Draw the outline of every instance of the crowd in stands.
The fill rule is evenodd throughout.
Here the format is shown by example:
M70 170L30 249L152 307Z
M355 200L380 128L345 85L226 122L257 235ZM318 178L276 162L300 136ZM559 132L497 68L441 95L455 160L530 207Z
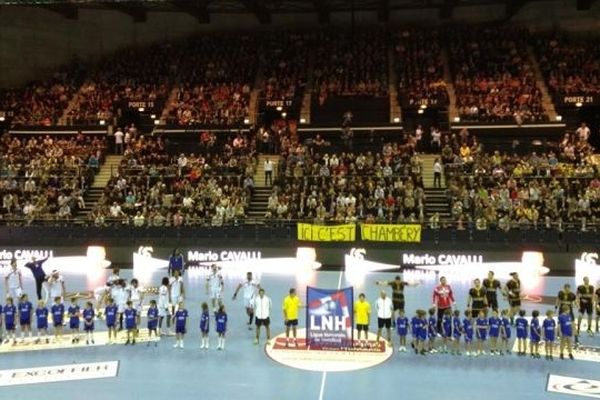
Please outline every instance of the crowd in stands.
M531 40L529 33L523 29L487 28L467 28L450 31L448 35L450 65L453 72L457 106L460 118L467 121L485 121L502 122L513 121L519 124L530 122L545 120L541 99L541 93L536 84L533 68L528 59L527 47Z
M30 83L25 88L0 91L0 110L11 113L13 126L50 126L59 124L64 112L73 96L77 90L82 71L77 63L68 68L61 69L47 79Z
M35 220L72 219L85 205L83 197L86 190L92 182L105 153L105 143L103 138L80 135L69 137L17 137L6 134L0 138L0 196L2 200L0 211L0 218L12 223L30 223Z
M282 146L283 150L279 165L279 177L268 200L267 219L306 220L321 223L326 221L343 222L355 222L359 220L369 222L413 222L424 221L425 216L424 209L425 199L422 180L422 163L415 152L414 141L387 142L378 152L329 152L328 144L318 138L309 145L294 143L288 147Z
M169 91L169 79L173 71L173 66L177 61L177 55L182 50L166 43L145 48L126 49L104 58L91 70L75 98L72 106L68 113L68 124L96 125L101 120L112 121L122 109L126 108L129 101L136 101L155 102L159 104L164 101Z
M169 106L169 123L182 126L195 125L214 125L229 126L241 124L248 115L249 100L257 69L257 54L258 50L256 37L232 35L218 36L206 35L187 42L185 55L181 60L176 71L180 81L177 96Z
M264 83L262 89L264 99L268 101L277 100L290 100L302 96L306 83L309 55L309 49L311 44L311 37L307 35L288 33L284 33L276 36L268 35L261 39L262 45L260 55L260 62L263 70L264 78Z
M538 38L536 46L539 64L547 82L549 88L553 93L567 95L600 94L600 45L596 39L580 40L574 39L561 35L556 35L551 37Z
M387 32L378 29L370 30L357 30L351 32L344 30L319 32L316 39L314 76L315 84L315 93L318 97L319 104L323 104L328 97L345 96L387 96L388 84L387 72L388 68L387 45Z
M189 153L171 154L161 138L147 138L142 135L132 137L127 146L117 175L112 178L90 216L90 223L99 226L117 223L131 225L136 227L161 226L203 225L220 226L226 223L239 223L244 219L254 185L253 178L256 161L254 157L255 141L242 133L224 137L211 137L202 133L200 153Z
M442 159L446 166L448 187L447 191L452 213L452 220L457 222L458 229L465 229L470 225L479 230L494 228L506 231L514 228L525 229L533 228L566 229L567 223L583 231L588 230L590 225L600 223L600 171L592 156L593 149L586 140L567 134L556 147L543 152L533 152L525 156L497 151L486 153L476 139L464 131L459 135L445 136Z
M405 30L394 35L395 63L396 67L400 98L403 105L414 107L422 105L431 106L447 106L448 96L444 79L444 65L442 57L442 49L439 31L431 30Z

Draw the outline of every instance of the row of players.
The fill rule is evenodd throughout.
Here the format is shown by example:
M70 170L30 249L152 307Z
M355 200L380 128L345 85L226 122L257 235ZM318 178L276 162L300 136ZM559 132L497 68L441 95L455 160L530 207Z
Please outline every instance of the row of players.
M488 347L491 355L511 354L510 343L512 328L508 310L502 310L500 314L495 309L488 319L484 311L479 311L477 317L473 317L473 311L469 309L465 310L463 319L459 310L446 310L441 322L441 332L437 327L436 309L432 308L427 311L418 309L410 320L401 309L395 323L399 341L398 352L407 352L407 335L412 334L411 346L417 354L437 353L438 351L455 355L461 355L461 337L464 341L465 356L474 356L485 355ZM557 319L554 319L554 310L548 310L545 318L541 324L539 319L540 313L536 310L532 312L530 322L526 318L526 311L520 310L514 326L519 356L525 356L527 351L526 341L529 337L529 350L532 358L541 358L538 345L544 341L546 360L553 360L554 341L559 338L560 348L560 358L564 360L564 350L567 349L569 358L574 359L572 352L574 332L573 327L573 319L567 306L563 306ZM367 345L368 325L359 322L368 322L369 315L365 315L361 303L366 303L363 293L355 305L355 314L359 345L363 347ZM378 319L378 331L376 343L379 343L382 329L387 328L388 342L391 346L391 332L385 320ZM363 331L365 339L361 340ZM441 339L441 343L435 342Z
M32 339L32 320L35 315L37 333L36 344L50 342L49 331L49 315L52 322L55 340L59 343L62 339L64 327L67 325L72 338L72 343L79 343L82 323L86 339L86 345L95 344L94 335L97 314L91 301L87 301L83 309L79 306L77 297L70 298L71 304L66 308L61 297L56 297L52 306L48 308L42 300L38 301L37 308L33 309L33 305L28 299L27 294L23 294L16 306L11 296L7 298L6 305L0 308L0 340L2 336L2 321L6 332L6 337L3 343L8 343L12 340L13 345L17 345L16 334L16 323L18 319L21 336L21 342L25 342L26 336ZM141 307L136 308L131 300L126 301L126 306L121 312L113 299L109 297L104 312L104 316L108 334L107 344L113 344L117 337L117 332L123 329L123 324L126 331L126 340L125 345L135 345L141 323L142 312ZM183 344L189 313L183 302L179 301L173 316L175 327L176 342L174 347L184 348ZM155 347L160 339L158 332L159 318L159 310L156 300L151 300L146 314L149 342L154 342ZM216 331L218 335L218 350L224 349L228 318L224 306L220 305L214 316L216 324ZM201 348L208 349L209 345L208 337L210 322L208 303L203 303L200 324L202 340Z

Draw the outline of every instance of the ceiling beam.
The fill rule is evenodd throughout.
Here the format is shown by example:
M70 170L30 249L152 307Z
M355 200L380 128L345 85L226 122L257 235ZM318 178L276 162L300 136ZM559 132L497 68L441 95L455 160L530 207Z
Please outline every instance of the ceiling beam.
M458 0L444 0L439 10L440 19L447 20L452 18L453 12L458 3Z
M108 8L116 10L129 16L132 18L133 22L142 23L147 21L147 11L143 4L143 3L126 2L122 3L108 3Z
M389 20L390 9L389 8L389 0L380 0L378 7L378 21L381 22L388 22Z
M194 17L201 24L210 24L210 13L208 9L208 5L211 0L171 0L171 4L177 9L187 13Z
M312 0L313 6L318 17L318 23L324 25L329 24L330 20L330 7L327 0Z
M45 5L42 7L48 10L59 14L65 18L71 20L77 20L79 16L78 11L78 7L74 4L68 4L65 3L61 4L53 4Z
M254 14L257 18L260 24L266 25L271 23L271 14L266 6L266 0L242 0L247 9Z
M507 0L506 7L506 19L510 19L518 13L527 2L527 0Z

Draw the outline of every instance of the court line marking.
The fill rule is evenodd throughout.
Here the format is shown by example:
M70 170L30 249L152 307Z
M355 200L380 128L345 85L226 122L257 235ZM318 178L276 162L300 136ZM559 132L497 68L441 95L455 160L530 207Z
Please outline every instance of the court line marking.
M325 370L322 374L321 384L320 389L318 400L323 400L324 396L325 383L326 383L327 372ZM337 289L337 290L341 290L342 279L344 271L342 269L339 274Z

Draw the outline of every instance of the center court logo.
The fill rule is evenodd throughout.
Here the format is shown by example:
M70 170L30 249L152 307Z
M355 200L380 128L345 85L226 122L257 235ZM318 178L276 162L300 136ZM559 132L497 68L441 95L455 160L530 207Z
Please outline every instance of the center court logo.
M355 341L356 347L350 349L334 350L311 350L306 340L306 329L298 329L298 341L297 345L290 347L285 346L287 341L284 333L277 336L272 340L271 344L265 347L265 351L268 357L281 364L290 367L303 370L319 372L341 372L357 370L373 367L378 365L386 361L392 356L393 350L392 346L387 346L383 341L377 346L374 340L376 334L370 333L371 339L366 347L358 347Z
M555 375L550 374L548 378L547 391L593 398L600 398L600 381L595 380Z

